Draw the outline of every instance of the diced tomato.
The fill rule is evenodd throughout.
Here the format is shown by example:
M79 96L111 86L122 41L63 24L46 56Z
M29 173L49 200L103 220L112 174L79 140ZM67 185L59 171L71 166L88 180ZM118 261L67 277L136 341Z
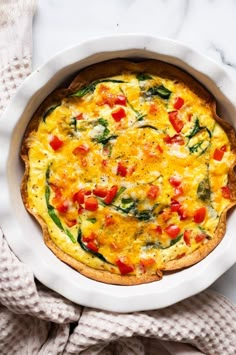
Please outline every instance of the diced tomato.
M150 257L151 258L142 258L140 261L141 265L145 267L147 267L153 265L155 263L155 259Z
M157 107L156 103L152 102L153 103L150 103L149 113L153 115L155 115L158 111L158 105Z
M105 225L106 227L111 225L115 224L115 220L113 216L111 215L105 215Z
M85 117L83 117L83 113L79 113L75 118L77 119L75 120L81 120Z
M204 220L206 216L206 207L202 207L198 209L197 209L194 214L193 218L194 218L195 223L202 223Z
M107 165L108 161L106 160L102 160L102 166L103 168L107 167Z
M84 241L82 242L88 242L93 241L97 239L97 234L93 232L92 232L87 236L83 236L82 240Z
M95 252L97 252L99 250L98 245L93 241L91 241L86 244L87 248Z
M124 108L122 107L119 108L111 113L111 114L113 118L116 122L120 122L121 119L125 117L126 117L126 112Z
M127 167L126 167L120 162L118 162L117 171L117 175L119 175L123 177L126 177L128 170L127 172Z
M82 154L87 154L90 149L89 147L83 144L82 144L78 146L73 150L73 154L75 155Z
M174 104L174 107L177 111L178 110L184 105L184 99L180 98L182 97L177 97Z
M177 200L172 200L171 202L170 209L171 207L171 212L177 212L179 211L181 206L180 202L176 201Z
M192 231L190 230L185 230L183 238L185 243L186 243L187 246L190 246L191 245L191 241Z
M182 186L177 186L179 187L175 187L174 192L174 196L177 197L183 194L183 190Z
M116 261L116 265L117 265L121 274L124 275L129 273L133 271L134 270L134 266L131 264L129 264L127 263L125 258L121 258Z
M53 149L54 150L56 151L62 147L64 143L63 142L61 139L54 135L50 138L49 145L50 143L50 145Z
M220 149L216 148L213 155L213 159L219 161L221 161L224 155L224 151Z
M155 229L154 229L157 234L162 234L162 229L160 225L157 225Z
M64 200L66 201L63 201L56 205L56 207L57 211L63 214L67 212L69 208L69 206L68 201Z
M147 198L149 198L151 200L155 200L159 194L160 190L159 186L153 185L152 184L147 192Z
M190 122L191 121L193 116L192 113L189 113L187 117L188 121Z
M230 199L231 197L230 189L229 186L223 186L225 187L221 187L222 196L226 199Z
M73 202L78 202L79 204L83 204L85 199L85 195L87 196L91 194L91 190L82 189L80 190L74 194L72 200L73 198Z
M183 137L182 137L179 135L175 135L172 137L171 137L168 135L166 135L163 139L165 143L169 144L173 144L184 145L185 143Z
M108 192L107 188L103 187L96 186L93 190L93 193L95 196L102 197L102 198L106 196Z
M98 201L95 197L91 196L89 198L88 196L85 200L85 209L89 211L94 211L98 209Z
M115 104L119 105L126 106L126 97L123 95L118 95L117 97L116 95L115 101L114 99Z
M103 201L105 202L103 203L109 204L113 201L118 191L118 187L119 186L115 185L111 187Z
M156 147L157 150L161 153L163 153L163 151L162 147L158 144Z
M69 228L70 227L71 227L77 224L77 220L75 219L73 219L69 220L71 219L66 219L65 222Z
M178 117L178 112L176 111L172 111L174 112L169 112L168 117L169 115L169 120L173 127L177 133L181 132L181 131L184 126L184 122L180 119Z
M203 233L200 234L195 237L196 244L197 243L199 243L203 241L204 239L205 241L206 235Z
M180 186L181 182L181 180L177 177L173 176L172 175L169 179L170 184L174 187L176 187Z
M180 231L180 227L174 224L172 224L168 226L163 230L170 236L171 239L175 239L178 235Z

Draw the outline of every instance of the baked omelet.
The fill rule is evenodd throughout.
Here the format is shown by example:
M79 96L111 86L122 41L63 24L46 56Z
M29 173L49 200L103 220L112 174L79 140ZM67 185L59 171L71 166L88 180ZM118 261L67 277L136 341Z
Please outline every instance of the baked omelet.
M153 60L137 63L124 60L116 60L94 65L81 71L67 89L60 89L50 95L38 109L29 124L22 145L21 155L25 163L25 172L22 184L22 198L27 209L41 225L45 243L60 259L86 276L101 282L128 285L150 282L161 278L163 270L175 270L192 265L204 258L214 249L224 236L226 223L226 212L236 203L235 176L233 172L236 156L235 133L230 125L216 115L214 98L196 80L181 70L169 64Z

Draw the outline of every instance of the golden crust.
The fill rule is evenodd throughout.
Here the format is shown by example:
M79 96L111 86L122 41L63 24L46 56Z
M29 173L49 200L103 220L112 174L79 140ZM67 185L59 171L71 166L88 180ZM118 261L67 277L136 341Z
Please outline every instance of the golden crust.
M160 61L153 60L149 60L142 62L133 62L126 60L118 59L93 65L81 71L74 79L67 89L60 89L53 92L39 107L32 118L26 130L22 145L21 156L25 164L25 171L21 187L22 199L27 210L34 216L41 226L43 233L45 243L58 258L78 271L82 274L92 279L106 283L125 285L132 285L151 282L162 279L162 273L159 269L155 275L143 275L139 277L132 275L119 275L103 270L96 270L74 259L62 251L52 240L49 235L47 225L41 217L31 210L28 200L27 187L27 182L29 174L29 167L27 138L31 132L36 130L40 122L43 113L52 106L60 102L62 98L73 93L93 81L103 77L114 76L120 74L120 72L129 71L137 73L145 72L185 83L191 90L205 101L205 103L211 107L215 119L224 129L227 134L231 144L231 150L236 155L236 140L234 130L230 124L219 117L216 113L216 105L213 97L204 87L191 76L185 72L174 66ZM170 271L181 269L197 263L207 256L220 242L225 234L227 213L236 203L236 177L234 171L235 162L229 172L229 185L231 190L232 202L222 214L214 237L196 250L192 254L184 256L182 258L169 261L164 265L163 270Z

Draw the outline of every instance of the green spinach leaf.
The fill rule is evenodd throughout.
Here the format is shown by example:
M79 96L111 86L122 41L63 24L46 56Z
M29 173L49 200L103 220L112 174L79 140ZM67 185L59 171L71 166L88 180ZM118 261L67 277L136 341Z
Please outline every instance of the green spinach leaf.
M140 73L136 75L137 80L139 81L143 81L148 80L153 78L149 75L144 73Z
M97 85L104 82L120 83L124 83L125 82L121 80L109 79L100 79L102 80L97 80L93 82L87 86L78 90L76 93L69 95L71 97L77 97L81 98L87 94L92 93L93 93L96 88Z
M48 116L58 107L62 104L57 104L52 106L43 114L42 119L43 117L43 122L45 122L47 117Z
M204 201L209 201L211 196L211 192L209 178L207 177L201 181L198 186L197 191L198 198Z
M146 94L149 96L158 96L164 99L169 99L170 96L172 92L164 86L162 85L159 85L152 87L147 90Z

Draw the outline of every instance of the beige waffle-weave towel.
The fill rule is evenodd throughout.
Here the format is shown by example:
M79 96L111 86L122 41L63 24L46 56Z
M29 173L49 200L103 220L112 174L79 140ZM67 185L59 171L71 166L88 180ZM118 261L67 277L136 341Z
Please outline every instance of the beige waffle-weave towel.
M230 355L236 354L236 307L223 297L212 292L204 292L165 309L127 314L118 314L82 307L74 304L48 289L35 280L31 270L17 259L9 247L4 237L0 232L0 355L35 355L77 354L92 355L98 354L107 355L171 355L194 355L199 354ZM0 0L0 80L1 84L0 107L0 114L23 79L30 73L31 61L31 43L32 19L35 9L35 0Z

